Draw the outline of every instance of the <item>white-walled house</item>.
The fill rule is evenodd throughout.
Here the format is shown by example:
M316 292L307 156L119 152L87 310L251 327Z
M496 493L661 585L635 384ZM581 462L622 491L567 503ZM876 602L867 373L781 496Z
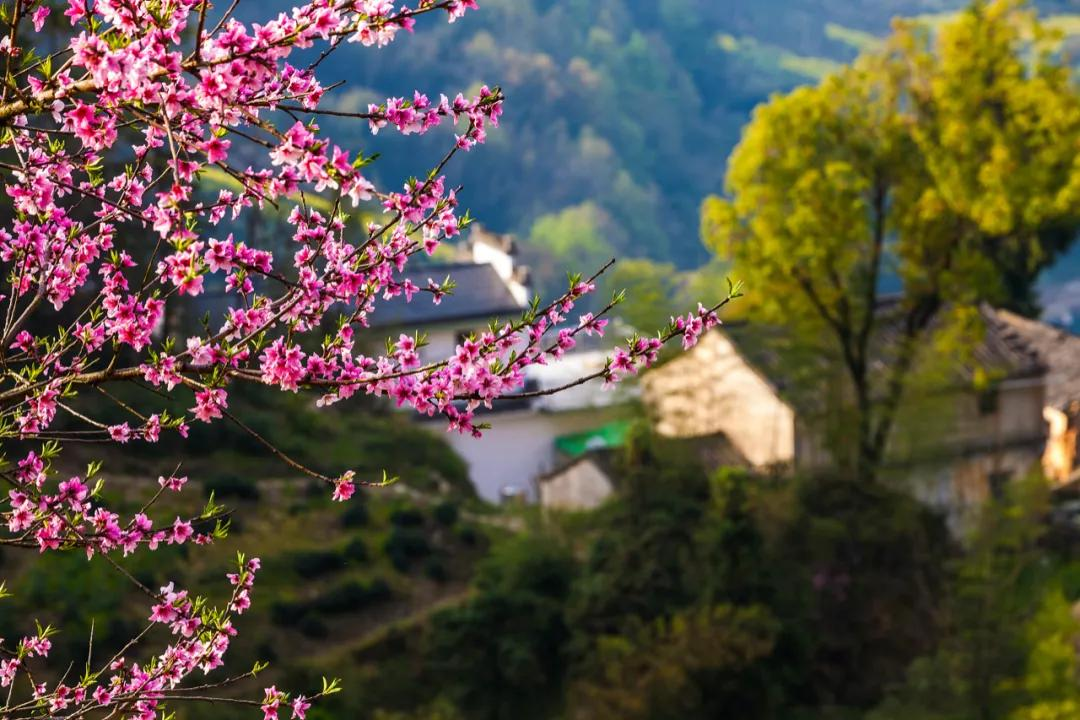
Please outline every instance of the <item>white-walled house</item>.
M560 438L597 429L625 416L638 389L630 382L609 390L603 390L599 379L553 395L496 402L493 409L480 411L478 420L493 425L480 438L449 432L443 437L466 462L476 493L491 502L521 496L533 502L538 499L537 477L553 470L568 458L557 449ZM392 336L396 332L419 331L427 336L427 346L420 351L425 362L451 356L463 338L486 327L492 318L516 319L528 305L527 270L516 264L514 242L510 236L496 235L474 226L457 262L408 267L399 277L425 288L429 278L440 283L449 275L456 283L454 291L435 305L427 295L417 294L410 303L401 297L382 303L373 317L374 326ZM558 361L526 368L526 391L556 388L604 368L606 354L599 351L571 352ZM445 433L445 422L438 419L424 421L434 432Z
M480 439L451 432L446 439L468 465L474 486L483 498L494 501L509 496L523 496L531 501L539 500L538 478L557 469L572 457L559 448L562 438L598 431L631 415L629 404L637 395L638 389L633 383L621 383L614 388L605 390L598 379L554 395L539 397L501 410L499 404L479 418L492 424ZM543 366L532 366L527 370L528 388L536 390L556 388L603 368L607 355L601 351L570 353L559 361Z
M1080 427L1080 337L1063 329L1001 310L999 315L1003 321L1037 352L1047 369L1045 377L1045 400L1042 412L1047 425L1048 437L1042 460L1044 474L1056 485L1063 485L1080 479L1078 464L1078 438Z
M575 458L557 470L538 479L539 504L545 508L556 510L591 510L603 504L615 491L615 485L603 456L598 453L588 453Z
M1035 349L997 311L987 307L981 309L986 331L973 359L978 366L989 369L995 380L990 391L972 392L971 369L957 364L954 374L960 381L911 406L913 421L897 429L890 438L886 471L894 478L911 480L915 494L957 517L998 489L1001 484L1036 467L1046 445L1047 427L1044 419L1046 368ZM823 419L813 404L795 397L778 362L753 341L762 330L745 326L715 330L705 335L696 347L647 373L642 379L642 395L657 432L668 437L687 438L715 435L726 438L753 468L765 469L816 470L827 466L830 460L821 431Z
M642 381L644 398L654 418L654 428L660 435L678 438L701 437L723 433L753 467L760 468L793 464L796 459L796 410L769 378L743 355L728 332L717 330L706 334L692 350L645 374Z

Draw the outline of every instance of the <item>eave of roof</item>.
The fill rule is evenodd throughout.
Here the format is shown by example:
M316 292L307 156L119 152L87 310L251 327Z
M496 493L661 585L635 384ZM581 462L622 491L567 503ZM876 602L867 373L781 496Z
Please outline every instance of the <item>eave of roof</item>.
M1000 310L996 312L1000 321L1008 327L1040 356L1041 361L1046 365L1046 405L1064 410L1074 403L1080 402L1080 337L1065 330L1040 321L1024 317L1008 311Z
M491 265L466 262L410 267L394 278L401 283L408 279L421 288L427 287L429 278L438 282L448 276L457 283L454 291L445 295L437 306L426 292L418 294L410 302L403 296L377 301L371 317L371 326L375 328L416 327L484 319L517 317L523 309L505 282Z

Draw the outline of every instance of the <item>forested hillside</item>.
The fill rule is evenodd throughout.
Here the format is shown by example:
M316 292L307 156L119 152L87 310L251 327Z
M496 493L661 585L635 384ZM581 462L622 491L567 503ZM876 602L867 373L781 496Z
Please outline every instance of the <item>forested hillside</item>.
M544 250L530 258L543 274L560 277L564 268L616 255L669 261L682 268L698 266L708 256L698 237L698 207L704 196L721 188L726 160L754 106L775 91L815 79L885 32L895 15L924 15L928 20L963 5L956 0L484 0L481 11L452 26L425 26L421 42L398 43L376 54L355 46L333 56L324 67L326 80L346 82L336 92L341 110L352 110L418 86L433 94L469 89L481 83L502 85L509 99L501 127L477 154L456 160L450 176L464 184L463 202L489 227L529 237ZM415 138L358 136L368 152L386 152L372 170L381 182L398 181L422 171L443 146L440 137ZM1045 18L1076 9L1068 0L1047 0L1036 4ZM334 131L360 133L359 125L339 121ZM262 12L261 3L248 4L252 18Z

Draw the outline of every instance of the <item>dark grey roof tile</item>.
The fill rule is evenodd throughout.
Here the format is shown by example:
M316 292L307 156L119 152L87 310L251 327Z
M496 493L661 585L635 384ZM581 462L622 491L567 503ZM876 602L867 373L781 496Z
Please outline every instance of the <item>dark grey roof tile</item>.
M400 283L408 279L421 288L427 288L429 279L441 284L448 275L457 283L453 293L445 295L437 306L429 293L417 293L409 303L402 295L387 301L379 299L371 316L371 326L380 328L395 327L420 327L466 320L486 320L496 317L507 319L520 315L522 309L506 284L490 264L453 263L410 267L396 277Z

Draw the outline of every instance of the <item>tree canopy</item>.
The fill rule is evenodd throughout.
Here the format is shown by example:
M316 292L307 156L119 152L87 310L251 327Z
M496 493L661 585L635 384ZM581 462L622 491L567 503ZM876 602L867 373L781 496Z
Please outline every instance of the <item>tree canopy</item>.
M729 162L725 197L709 197L702 207L702 232L708 244L734 260L737 275L748 283L759 315L795 328L801 343L818 345L842 367L851 391L842 397L858 440L849 461L861 475L872 476L882 457L914 365L933 332L951 320L971 319L971 308L982 299L1030 310L1032 285L1038 272L1068 240L1080 219L1080 106L1071 71L1050 32L1017 0L977 2L938 29L901 21L885 44L813 85L776 97L756 110ZM897 293L890 313L882 312L882 291ZM886 325L896 340L880 344Z

